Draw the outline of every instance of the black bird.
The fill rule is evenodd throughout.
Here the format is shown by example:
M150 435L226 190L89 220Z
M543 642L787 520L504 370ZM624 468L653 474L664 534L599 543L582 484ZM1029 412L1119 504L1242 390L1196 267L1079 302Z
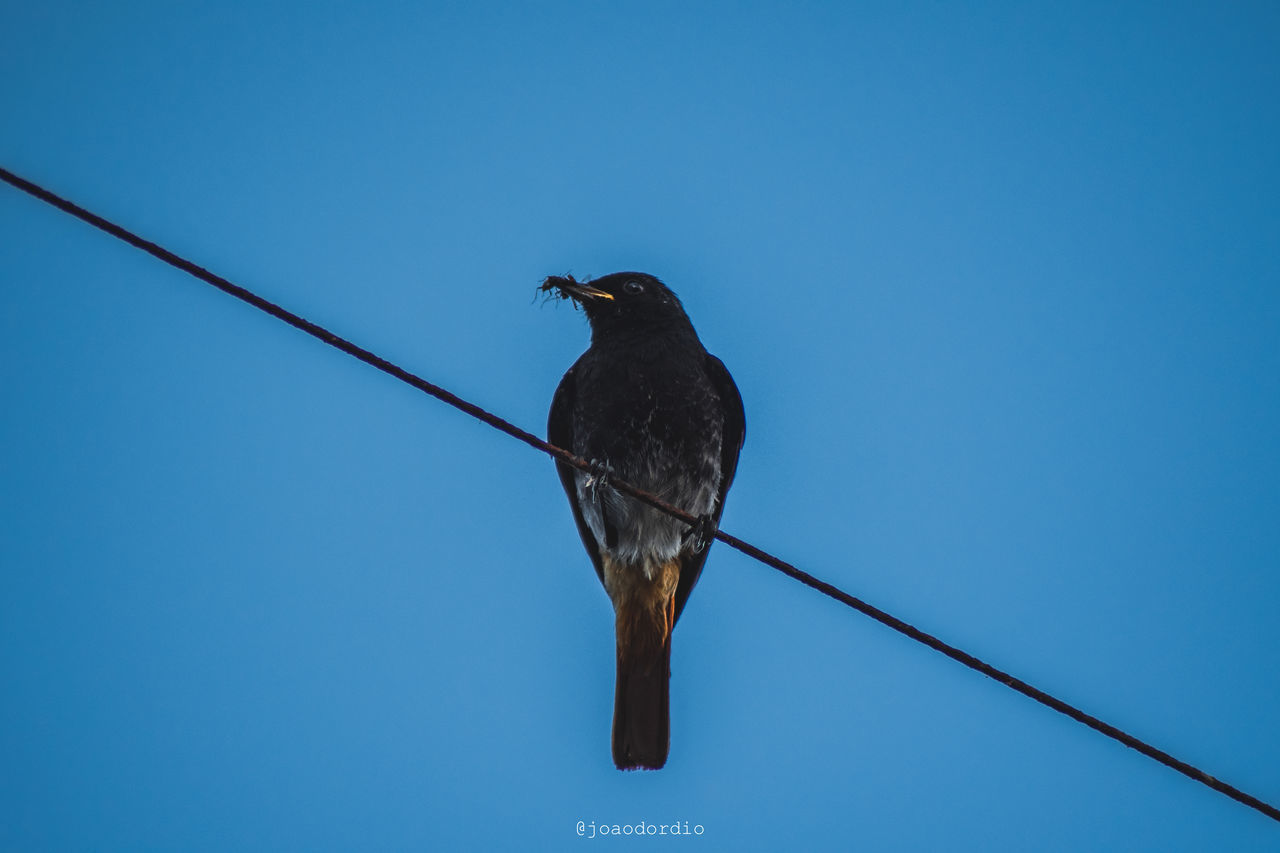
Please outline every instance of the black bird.
M622 271L583 283L568 277L547 277L541 289L578 302L586 312L592 331L590 347L565 374L556 391L549 416L548 441L603 466L609 475L600 478L556 462L582 541L615 608L617 674L612 739L613 760L619 769L662 768L669 752L670 634L702 569L734 475L746 427L740 394L722 362L705 350L676 295L654 276ZM610 478L633 484L703 519L695 529L612 489Z

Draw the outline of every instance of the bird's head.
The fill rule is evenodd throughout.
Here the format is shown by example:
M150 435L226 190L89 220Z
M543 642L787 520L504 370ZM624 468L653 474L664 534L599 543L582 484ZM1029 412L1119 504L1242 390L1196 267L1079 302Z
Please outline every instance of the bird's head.
M620 272L580 282L569 276L552 276L545 279L539 290L573 300L583 308L593 329L593 335L610 334L620 330L656 332L661 331L692 331L692 327L677 296L656 277L640 272Z

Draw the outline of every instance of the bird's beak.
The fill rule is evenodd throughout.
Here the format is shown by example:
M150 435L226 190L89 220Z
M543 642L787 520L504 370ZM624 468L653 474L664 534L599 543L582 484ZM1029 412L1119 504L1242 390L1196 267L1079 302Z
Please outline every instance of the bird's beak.
M561 282L556 285L561 292L577 300L595 300L600 299L612 301L615 296L602 290L578 283Z

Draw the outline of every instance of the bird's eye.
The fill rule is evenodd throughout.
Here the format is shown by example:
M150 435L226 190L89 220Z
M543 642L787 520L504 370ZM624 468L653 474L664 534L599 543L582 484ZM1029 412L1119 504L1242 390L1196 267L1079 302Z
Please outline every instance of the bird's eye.
M644 291L644 287L639 281L633 280L628 280L623 286L623 290L626 294L633 295L639 294Z

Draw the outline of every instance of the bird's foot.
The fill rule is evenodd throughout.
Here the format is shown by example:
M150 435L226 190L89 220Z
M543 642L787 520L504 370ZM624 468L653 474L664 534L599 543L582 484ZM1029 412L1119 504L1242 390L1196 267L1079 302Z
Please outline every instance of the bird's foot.
M700 553L713 542L718 528L713 514L708 513L698 517L697 522L691 525L682 536L682 543L692 545L693 553Z
M594 500L599 500L601 489L608 489L612 487L613 471L612 467L605 461L592 458L588 460L593 469L585 481L585 488Z

